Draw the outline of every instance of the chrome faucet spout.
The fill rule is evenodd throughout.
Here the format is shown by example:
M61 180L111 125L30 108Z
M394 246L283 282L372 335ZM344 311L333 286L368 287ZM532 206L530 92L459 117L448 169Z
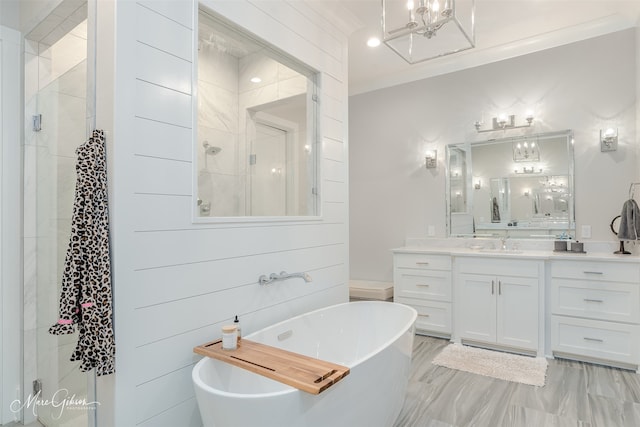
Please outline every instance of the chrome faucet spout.
M312 279L310 275L308 273L304 272L299 272L301 273L293 273L288 275L288 277L297 277L301 278L306 282L308 283L312 281Z
M288 273L285 271L281 271L279 274L275 273L271 273L268 277L265 275L261 275L257 281L262 285L266 285L279 280L284 280L290 278L301 278L308 283L312 281L312 277L308 273L304 272L294 273Z

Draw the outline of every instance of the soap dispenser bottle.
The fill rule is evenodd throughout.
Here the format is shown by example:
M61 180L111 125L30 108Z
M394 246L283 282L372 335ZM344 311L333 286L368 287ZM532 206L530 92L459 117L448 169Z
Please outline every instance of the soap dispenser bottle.
M241 339L242 334L241 333L241 326L237 315L236 315L233 323L236 327L237 331L237 338L239 342Z

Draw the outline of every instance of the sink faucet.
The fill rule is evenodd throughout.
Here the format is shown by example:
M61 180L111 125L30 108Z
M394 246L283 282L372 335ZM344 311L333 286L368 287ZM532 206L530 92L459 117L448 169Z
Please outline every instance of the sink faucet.
M507 236L504 236L500 238L501 244L501 249L503 250L507 250L507 243L506 245Z

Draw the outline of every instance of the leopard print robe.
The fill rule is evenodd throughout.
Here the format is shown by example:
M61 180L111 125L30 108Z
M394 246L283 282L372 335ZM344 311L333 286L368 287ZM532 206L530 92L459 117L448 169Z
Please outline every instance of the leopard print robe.
M76 327L79 331L77 346L71 356L71 361L81 361L80 371L88 371L95 368L97 376L114 373L115 346L112 323L112 299L107 199L106 154L104 132L96 129L91 137L76 149L77 158L76 168L77 178L71 228L71 236L66 255L59 306L59 321L49 328L49 333L56 335L75 333Z

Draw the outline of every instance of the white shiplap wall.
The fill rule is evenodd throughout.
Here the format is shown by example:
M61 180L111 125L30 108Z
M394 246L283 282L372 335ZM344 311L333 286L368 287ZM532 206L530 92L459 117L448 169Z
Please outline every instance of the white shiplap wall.
M245 334L304 311L348 300L347 107L346 37L329 21L301 2L268 1L203 1L207 7L321 71L321 161L322 219L292 222L192 223L192 176L193 98L196 86L192 79L196 58L193 41L198 5L190 0L129 1L99 3L98 18L98 90L97 127L106 128L109 146L110 208L112 227L117 372L113 378L98 380L98 398L101 402L98 425L173 427L200 426L191 378L192 365L199 359L191 353L194 346L220 336L220 327L238 314ZM314 279L310 285L295 279L262 288L257 282L259 275L282 271L308 271Z

